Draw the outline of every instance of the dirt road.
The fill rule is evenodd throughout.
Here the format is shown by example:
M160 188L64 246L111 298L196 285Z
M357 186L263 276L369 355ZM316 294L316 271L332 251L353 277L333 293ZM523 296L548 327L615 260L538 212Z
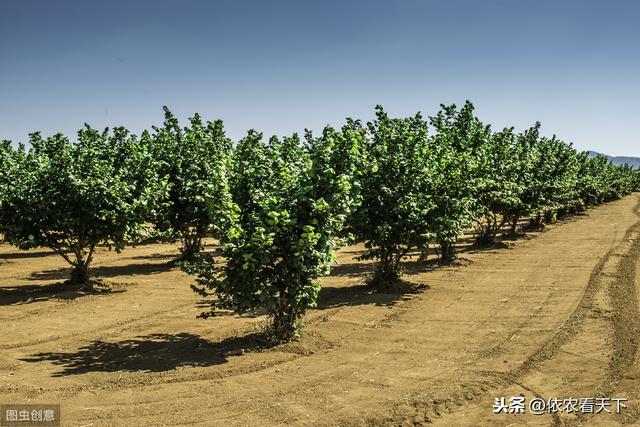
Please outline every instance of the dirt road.
M19 252L5 245L0 251L0 318L4 333L0 338L0 403L61 403L65 426L252 425L422 425L428 423L445 426L588 425L640 425L639 303L640 195L634 194L499 248L466 251L455 265L433 268L428 264L407 260L407 279L419 288L396 293L372 294L361 284L371 265L354 259L363 247L342 248L331 276L325 279L319 307L308 314L303 340L275 348L260 349L253 333L263 320L263 316L223 316L205 320L194 318L203 308L188 286L192 279L167 263L177 252L175 245L149 245L128 249L121 254L99 251L94 272L114 286L110 295L83 295L54 286L68 274L59 258L47 251ZM620 415L570 415L492 414L495 397L547 398L619 397L627 399Z

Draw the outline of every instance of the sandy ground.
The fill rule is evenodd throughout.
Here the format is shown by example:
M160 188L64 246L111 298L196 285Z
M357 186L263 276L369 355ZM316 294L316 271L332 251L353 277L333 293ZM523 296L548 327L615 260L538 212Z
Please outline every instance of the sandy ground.
M111 284L115 292L105 295L85 295L58 287L69 272L60 258L45 250L22 252L0 245L0 403L61 403L64 426L373 425L512 426L592 425L597 426L640 425L640 365L637 352L640 339L639 288L640 226L640 194L635 194L513 241L507 241L485 250L467 248L455 264L441 267L411 259L406 261L406 279L416 286L403 292L372 294L362 284L372 265L354 259L363 249L357 246L341 249L331 276L325 279L319 307L308 314L302 340L270 349L260 348L254 336L265 317L227 315L204 320L195 318L203 309L202 300L188 288L193 279L167 263L178 253L174 245L153 244L127 249L121 254L99 251L93 273ZM628 399L621 414L572 415L493 414L494 398L518 396L545 398L620 397Z

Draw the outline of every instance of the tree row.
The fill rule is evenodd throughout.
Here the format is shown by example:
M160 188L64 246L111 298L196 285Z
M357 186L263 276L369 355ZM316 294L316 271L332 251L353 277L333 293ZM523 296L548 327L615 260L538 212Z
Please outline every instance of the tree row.
M367 249L361 258L375 260L375 271L369 280L372 287L381 290L400 281L403 257L416 252L427 254L430 246L436 248L443 261L454 259L457 238L466 230L474 229L477 245L490 245L502 230L516 235L523 218L535 227L640 190L640 170L613 164L604 157L590 157L555 137L541 136L539 123L519 133L511 127L495 131L477 118L469 101L463 107L443 106L435 116L390 117L379 105L371 123L348 119L341 128L325 127L321 133L266 138L254 129L235 144L226 136L222 121L206 122L197 114L183 127L166 107L164 124L134 136L121 127L99 131L85 124L73 142L61 133L45 138L38 132L30 134L29 147L0 143L0 228L4 241L23 249L47 246L72 266L71 283L91 287L90 268L96 248L100 245L119 251L126 246L153 239L181 240L180 266L197 278L193 290L211 298L212 307L202 317L214 314L221 308L244 312L261 309L269 315L271 330L278 341L290 339L299 332L305 312L315 305L320 289L320 277L328 274L338 246L362 241ZM203 238L213 236L222 244L216 257L203 252Z

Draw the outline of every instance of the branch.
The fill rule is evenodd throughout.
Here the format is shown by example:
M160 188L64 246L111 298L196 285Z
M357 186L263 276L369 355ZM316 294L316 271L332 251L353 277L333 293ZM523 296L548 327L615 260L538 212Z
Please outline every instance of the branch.
M53 243L54 239L52 239L50 235L47 232L43 231L43 234L47 239L50 243L47 246L53 250L56 253L65 259L70 265L74 266L76 265L68 256L63 250Z

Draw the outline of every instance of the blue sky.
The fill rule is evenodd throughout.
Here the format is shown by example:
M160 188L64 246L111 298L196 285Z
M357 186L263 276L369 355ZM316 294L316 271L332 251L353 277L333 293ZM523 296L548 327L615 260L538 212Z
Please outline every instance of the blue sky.
M539 119L545 132L573 142L578 149L591 149L613 155L640 155L640 140L634 128L640 117L640 24L640 2L628 1L386 1L160 1L110 2L17 0L0 2L0 137L24 142L29 132L41 129L46 135L60 131L72 135L85 121L96 127L124 125L136 133L162 121L162 105L168 105L182 120L198 111L207 119L223 119L230 137L241 138L249 127L280 136L306 128L319 129L325 124L340 125L346 116L370 120L375 105L381 103L392 115L435 114L440 104L474 102L479 117L498 128L511 125L521 130Z

